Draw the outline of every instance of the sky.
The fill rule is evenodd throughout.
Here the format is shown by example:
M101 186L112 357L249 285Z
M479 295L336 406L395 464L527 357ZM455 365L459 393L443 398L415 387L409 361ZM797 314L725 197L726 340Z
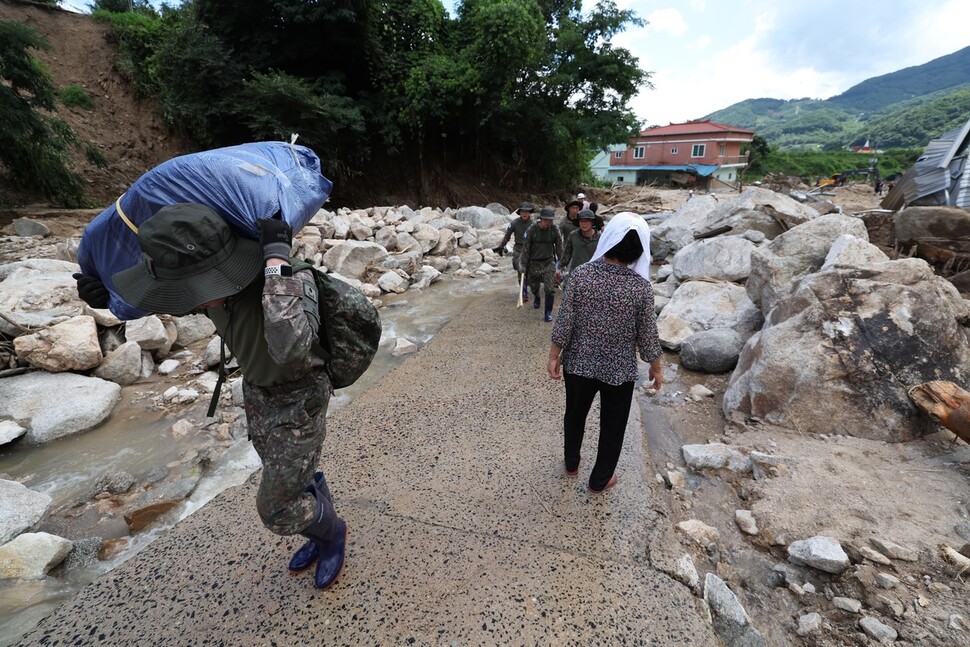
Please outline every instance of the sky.
M649 24L626 31L614 38L614 45L628 48L639 60L641 68L651 73L652 89L644 88L631 102L631 108L644 125L662 125L696 119L748 98L829 98L866 79L927 62L970 45L970 2L963 0L775 0L615 0L619 8L633 10ZM459 0L441 0L452 15ZM62 4L86 8L87 0L70 0ZM593 8L595 0L583 0L584 12Z
M652 73L653 90L643 89L631 102L632 110L645 125L663 125L697 119L748 98L829 98L866 79L924 63L970 45L970 2L964 0L743 0L615 0L619 8L632 10L649 23L645 27L632 29L615 37L612 44L629 49L639 60L641 68ZM454 13L455 0L444 0L445 7ZM590 10L596 2L583 0L584 11Z

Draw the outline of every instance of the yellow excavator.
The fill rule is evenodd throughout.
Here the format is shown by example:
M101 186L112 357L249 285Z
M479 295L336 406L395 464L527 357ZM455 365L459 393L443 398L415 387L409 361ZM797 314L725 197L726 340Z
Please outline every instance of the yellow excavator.
M865 169L859 169L849 170L834 174L830 176L819 179L815 187L844 186L849 178L854 176L867 175L871 174L873 171L867 168Z

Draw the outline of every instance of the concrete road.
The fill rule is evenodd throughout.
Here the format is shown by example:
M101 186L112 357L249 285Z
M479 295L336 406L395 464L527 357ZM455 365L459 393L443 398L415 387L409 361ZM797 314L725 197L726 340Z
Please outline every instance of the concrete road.
M508 293L483 296L447 325L429 344L330 419L323 464L339 512L350 525L350 541L345 569L332 590L314 590L311 571L295 577L286 572L287 561L303 539L278 537L263 529L253 506L259 471L245 485L226 491L127 562L88 586L25 637L23 644L173 645L182 644L269 645L714 645L719 644L688 589L652 567L647 547L658 541L660 501L652 501L638 406L633 406L616 487L602 495L587 494L586 483L595 453L598 408L593 410L579 478L566 478L562 468L563 384L550 381L544 372L551 328L531 306L516 310L513 286Z

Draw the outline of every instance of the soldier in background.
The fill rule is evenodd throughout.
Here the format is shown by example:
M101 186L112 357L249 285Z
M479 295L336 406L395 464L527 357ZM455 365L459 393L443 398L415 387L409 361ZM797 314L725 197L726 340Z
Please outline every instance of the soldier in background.
M557 284L555 277L562 254L562 239L560 231L554 223L555 212L552 207L543 207L540 212L539 220L529 228L519 262L519 270L526 273L534 298L533 305L536 310L540 307L539 285L543 284L545 291L545 321L551 322Z
M567 212L559 224L559 228L563 238L568 237L573 231L578 229L578 213L583 207L582 201L575 199L566 203L565 208Z
M276 219L259 219L260 242L237 236L220 216L206 205L177 204L164 207L137 230L144 262L113 275L114 286L125 300L144 311L181 316L200 309L210 318L242 369L246 416L251 440L264 466L255 504L263 525L273 533L286 536L300 534L309 539L290 560L289 570L296 574L316 564L314 586L324 590L334 583L344 564L348 526L336 513L323 472L317 470L326 431L326 414L333 388L324 359L313 352L320 324L317 288L312 268L295 272L290 264L292 230L284 221ZM78 283L79 292L85 300L104 286L97 277Z
M518 271L520 255L525 242L527 232L531 224L531 215L535 210L533 205L528 202L522 202L516 212L518 217L510 223L501 242L493 251L501 256L506 254L506 246L513 234L515 239L513 246L512 263L517 270L517 285L522 285L522 301L528 300L528 286L522 280L522 272Z
M578 215L579 223L579 229L573 232L565 239L563 252L560 264L561 271L565 271L567 275L564 283L568 280L568 274L572 273L573 269L589 261L595 253L600 234L595 228L596 214L591 210L587 209L580 211Z

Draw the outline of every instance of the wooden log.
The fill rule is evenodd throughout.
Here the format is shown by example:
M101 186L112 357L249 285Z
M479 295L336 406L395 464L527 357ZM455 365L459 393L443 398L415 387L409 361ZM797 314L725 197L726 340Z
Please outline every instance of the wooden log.
M918 408L935 421L953 432L964 441L970 443L970 392L951 382L938 380L911 387L908 391L908 395Z

